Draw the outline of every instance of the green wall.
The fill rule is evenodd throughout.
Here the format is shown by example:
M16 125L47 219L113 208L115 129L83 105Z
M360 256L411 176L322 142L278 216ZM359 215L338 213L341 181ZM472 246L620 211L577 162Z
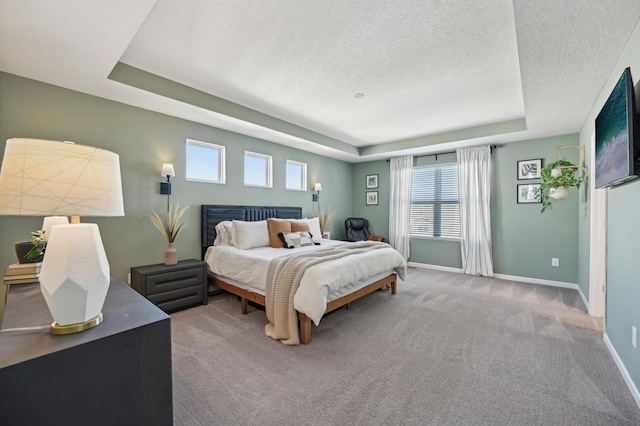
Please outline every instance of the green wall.
M125 281L130 267L162 262L166 242L145 216L153 210L166 211L166 196L159 194L160 170L163 162L173 162L177 175L173 180L171 200L189 207L187 218L188 224L176 242L179 259L200 258L200 204L233 204L301 206L305 216L317 213L317 206L312 202L311 187L316 182L322 182L321 204L323 208L331 206L336 212L335 220L329 227L333 238L344 238L343 220L351 214L351 195L352 168L351 164L153 112L26 79L0 72L0 138L3 142L12 137L28 137L71 141L114 151L120 155L125 212L125 217L105 218L82 218L86 222L98 223L113 275ZM226 145L227 177L225 185L190 182L185 181L185 142L187 138ZM0 216L0 268L16 261L12 243L29 239L29 232L41 228L42 218L28 217ZM243 159L244 149L273 156L273 189L243 187ZM308 163L308 192L285 190L285 164L286 158Z
M517 180L517 160L543 158L543 165L556 160L556 146L572 146L578 144L578 134L573 134L507 144L493 151L492 206L492 227L494 262L495 273L543 279L568 283L577 283L578 263L577 247L578 241L578 201L580 196L579 189L571 188L569 198L553 204L552 210L540 214L541 204L517 204L516 184L540 183L540 180ZM560 156L576 163L579 157L578 150L562 150ZM551 258L559 258L559 267L551 266Z
M381 235L388 239L389 233L389 204L390 184L389 163L385 160L380 161L360 163L353 164L353 177L351 190L353 194L352 209L353 217L360 217L367 218L370 223L370 231L376 235ZM379 189L366 189L366 177L373 174L378 174ZM370 191L378 191L379 205L366 205L366 193Z
M617 187L599 191L607 191L606 222L606 293L604 326L606 335L633 382L636 389L636 402L640 397L637 390L640 385L640 349L632 347L631 336L632 325L640 330L640 280L637 273L638 253L638 238L640 234L640 222L637 215L640 210L640 181L636 180ZM640 22L636 27L609 76L580 133L581 145L590 146L596 117L624 69L629 66L635 86L636 104L640 107ZM584 276L588 279L589 251L585 248L581 253L580 261ZM586 228L589 224L589 216L584 212L580 218ZM588 238L581 242L581 247L587 247L589 243ZM587 201L583 207L587 212L590 206ZM589 283L585 282L587 289Z
M571 283L577 283L578 263L577 247L578 241L578 223L577 219L579 192L571 188L569 199L556 203L551 211L540 214L541 204L516 204L516 184L537 183L541 180L517 181L516 161L543 157L545 162L554 161L556 153L555 146L577 145L579 135L575 134L511 143L494 149L492 156L492 180L491 209L494 268L495 273L522 277ZM369 219L374 230L388 236L389 164L386 160L366 163L355 164L353 172L354 215L358 215ZM411 238L410 262L457 268L462 266L459 242L422 238ZM380 174L380 206L365 206L365 177L369 174ZM416 165L456 162L455 153L437 156L419 157L414 160ZM574 162L579 159L577 150L563 150L561 155ZM560 258L560 267L551 267L551 257Z

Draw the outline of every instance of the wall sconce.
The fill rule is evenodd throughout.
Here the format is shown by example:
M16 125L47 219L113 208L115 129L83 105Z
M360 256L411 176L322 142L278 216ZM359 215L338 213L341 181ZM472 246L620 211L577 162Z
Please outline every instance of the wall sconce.
M314 191L312 195L312 201L315 202L319 202L319 194L321 190L322 192L322 187L321 183L316 183L314 187Z
M162 167L161 176L166 177L166 182L160 182L160 193L168 196L167 201L167 209L169 212L171 189L171 183L170 178L175 177L175 173L174 169L173 164L168 163L164 163Z

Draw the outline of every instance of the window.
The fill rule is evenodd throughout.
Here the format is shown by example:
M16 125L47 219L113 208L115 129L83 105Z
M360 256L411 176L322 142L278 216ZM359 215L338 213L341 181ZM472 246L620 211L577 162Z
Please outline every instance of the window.
M444 165L414 167L413 174L410 219L411 235L421 237L449 238L460 239L460 226L458 188L458 173L456 164L446 164Z
M272 156L245 151L244 156L244 182L245 186L255 186L272 188Z
M218 183L224 184L226 179L225 168L225 148L224 146L187 139L186 142L186 180L191 181Z
M286 159L286 189L291 190L306 191L307 183L307 165L308 164Z

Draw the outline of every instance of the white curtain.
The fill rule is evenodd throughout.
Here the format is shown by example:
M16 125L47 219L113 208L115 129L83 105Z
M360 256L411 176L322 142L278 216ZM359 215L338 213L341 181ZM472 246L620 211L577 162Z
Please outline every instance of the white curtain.
M462 263L464 274L493 277L492 248L490 218L490 189L491 151L489 145L479 147L457 149L457 163L458 167Z
M404 156L406 157L392 158L390 162L390 187L389 236L390 243L407 261L410 254L409 238L410 234L410 214L413 164L413 156Z

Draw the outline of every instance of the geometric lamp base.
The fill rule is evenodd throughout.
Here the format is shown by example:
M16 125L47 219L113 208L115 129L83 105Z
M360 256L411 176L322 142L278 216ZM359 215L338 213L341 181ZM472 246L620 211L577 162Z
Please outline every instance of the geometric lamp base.
M51 325L50 333L56 335L63 335L70 334L86 330L94 327L100 324L103 320L103 315L101 312L99 315L93 318L81 323L72 324L68 325L60 325L55 322L54 321Z

